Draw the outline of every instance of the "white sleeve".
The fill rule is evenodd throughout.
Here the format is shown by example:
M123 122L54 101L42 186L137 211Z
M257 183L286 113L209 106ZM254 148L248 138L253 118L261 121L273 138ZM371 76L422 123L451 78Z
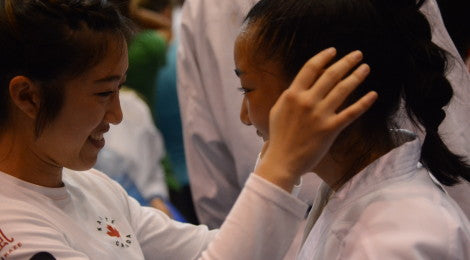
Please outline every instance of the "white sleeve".
M282 259L289 247L305 214L307 206L302 202L281 189L256 175L252 175L248 180L245 187L232 210L219 231L208 231L207 227L203 225L197 226L175 222L156 210L149 208L144 208L140 210L131 210L135 224L138 226L136 233L146 259L222 259L248 259L252 260L275 259Z
M307 205L285 191L263 179L253 174L249 178L240 196L217 235L208 248L202 255L201 259L207 260L212 259L243 259L258 260L268 259L272 260L277 259L283 259L295 236L301 222L304 218L307 209Z

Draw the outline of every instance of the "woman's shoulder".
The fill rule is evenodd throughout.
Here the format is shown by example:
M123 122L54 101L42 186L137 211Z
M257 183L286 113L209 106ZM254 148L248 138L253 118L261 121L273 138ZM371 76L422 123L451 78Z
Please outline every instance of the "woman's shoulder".
M72 194L76 191L79 192L83 191L87 191L87 195L92 195L104 199L109 196L115 199L119 197L125 198L127 195L123 188L116 182L104 173L96 169L93 168L88 170L82 171L76 171L68 169L64 169L63 174L63 181L68 191Z
M100 171L96 169L92 168L88 170L80 171L71 170L71 169L64 168L63 172L63 176L64 182L74 181L77 182L102 182L107 183L112 181L107 175Z

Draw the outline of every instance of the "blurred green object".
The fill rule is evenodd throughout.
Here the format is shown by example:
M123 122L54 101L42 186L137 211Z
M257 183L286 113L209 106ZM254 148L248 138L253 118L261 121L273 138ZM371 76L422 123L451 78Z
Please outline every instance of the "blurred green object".
M168 155L166 155L161 161L161 165L163 166L165 174L165 178L168 188L174 191L180 191L181 189L181 185L175 177L175 174L173 170L172 166L168 157Z

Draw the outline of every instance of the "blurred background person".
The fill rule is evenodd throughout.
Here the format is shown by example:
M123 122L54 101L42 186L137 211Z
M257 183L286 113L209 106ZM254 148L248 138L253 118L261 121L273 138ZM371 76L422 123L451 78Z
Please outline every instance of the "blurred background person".
M165 202L169 209L174 211L173 215L181 213L185 216L178 219L198 225L191 200L182 144L181 123L179 117L179 112L176 94L175 46L176 34L176 25L172 22L174 15L180 9L178 3L167 0L113 0L114 4L118 6L122 13L132 20L137 28L129 44L129 69L127 74L126 85L136 91L136 93L145 103L151 111L150 116L157 128L151 131L157 131L158 141L151 141L149 145L154 142L161 143L159 148L164 149L163 157L155 156L153 164L159 163L163 167L169 192L169 199L172 203ZM145 160L141 163L147 164L152 163Z
M176 61L177 47L179 40L179 33L182 1L176 1L173 3L172 20L172 38L169 44L166 55L166 64L159 70L156 83L156 89L154 99L154 105L155 121L163 136L169 164L171 165L171 180L169 183L169 190L172 203L185 217L188 222L195 224L199 223L194 208L190 188L185 157L180 111L177 93L176 80L177 76L176 69ZM143 5L143 7L152 8L152 6ZM147 2L155 2L155 0L151 1L147 0Z
M164 169L161 163L165 155L165 151L161 134L155 126L149 109L147 105L138 95L134 90L124 88L120 93L120 98L123 117L122 123L111 128L106 135L106 143L99 155L95 168L103 172L121 184L127 192L144 206L152 206L164 212L168 215L180 221L186 221L173 208L170 203Z
M121 8L129 10L129 16L134 22L136 26L136 31L132 38L128 47L129 55L129 69L127 74L126 85L141 94L151 109L153 117L155 115L154 106L156 87L156 78L160 69L165 65L168 44L171 39L171 14L172 6L170 0L131 0L127 1L115 0Z

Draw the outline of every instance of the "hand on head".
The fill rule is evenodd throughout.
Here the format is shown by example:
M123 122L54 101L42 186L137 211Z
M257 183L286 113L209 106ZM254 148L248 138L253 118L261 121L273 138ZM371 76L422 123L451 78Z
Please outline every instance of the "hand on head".
M353 52L344 57L337 62L325 69L328 63L332 60L336 53L335 49L331 48L319 53L309 60L300 71L290 86L280 97L271 110L269 127L270 131L269 145L264 154L263 158L255 173L287 190L291 189L298 177L314 168L327 152L340 132L347 126L369 109L377 98L377 93L373 92L368 93L356 102L338 112L338 110L350 93L365 79L369 72L369 66L364 63L348 75L348 72L356 66L362 58L362 53L358 51Z

